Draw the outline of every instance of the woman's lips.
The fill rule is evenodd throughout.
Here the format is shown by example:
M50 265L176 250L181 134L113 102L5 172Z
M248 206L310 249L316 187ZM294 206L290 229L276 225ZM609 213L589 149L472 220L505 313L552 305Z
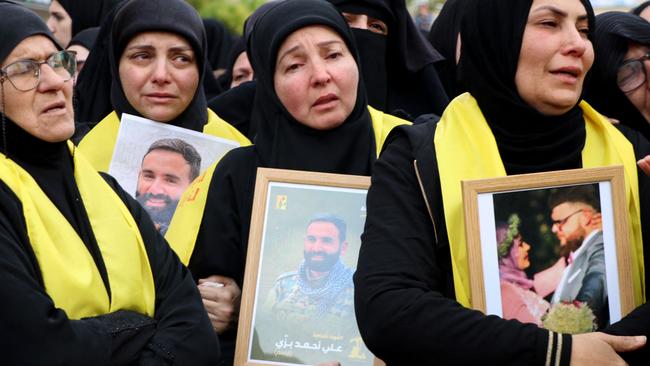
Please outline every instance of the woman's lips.
M149 93L151 94L146 94L145 97L150 100L155 102L164 103L169 101L173 99L175 99L175 95L168 93Z
M569 84L575 84L582 75L582 70L578 67L563 67L558 69L552 70L551 73L556 76L562 81Z
M65 111L66 107L65 102L61 101L59 102L54 102L47 105L43 108L41 113L46 114L53 114L58 112Z
M325 95L318 98L312 105L313 108L317 110L329 109L335 106L339 99L335 94L331 93L326 95Z

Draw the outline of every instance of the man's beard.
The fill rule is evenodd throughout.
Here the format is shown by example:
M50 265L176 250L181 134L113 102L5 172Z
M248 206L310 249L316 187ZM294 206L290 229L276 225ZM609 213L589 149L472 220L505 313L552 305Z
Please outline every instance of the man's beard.
M136 199L147 212L159 231L164 235L172 218L179 201L171 199L171 197L163 194L155 194L146 193L144 194L136 194ZM158 207L152 207L147 205L146 202L151 199L164 200L165 205Z
M565 245L560 247L560 255L566 259L568 258L570 254L578 249L581 245L584 239L585 238L578 238L576 239L567 240L567 241Z
M305 251L304 254L305 262L307 269L317 272L329 272L334 266L337 262L340 255L340 250L333 254L329 254L322 251L316 252L309 252ZM320 256L324 259L319 261L314 261L313 258L315 256Z

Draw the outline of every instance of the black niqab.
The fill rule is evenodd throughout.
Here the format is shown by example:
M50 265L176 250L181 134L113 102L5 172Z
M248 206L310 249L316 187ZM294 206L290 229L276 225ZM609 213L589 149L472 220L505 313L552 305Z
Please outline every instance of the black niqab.
M585 89L586 100L598 111L608 117L617 119L622 123L642 133L645 137L650 139L650 124L619 88L617 82L618 68L622 65L629 46L629 41L650 46L650 22L634 14L619 12L608 12L597 15L596 20L598 26L595 33L595 60L592 70L592 75Z
M428 38L433 47L446 59L435 64L438 75L449 98L452 99L466 91L457 80L456 50L458 37L460 30L461 21L464 9L467 3L465 0L447 0L435 20L432 26Z
M585 124L581 109L577 105L565 114L557 116L545 116L527 104L519 95L515 83L515 79L524 31L533 0L521 1L481 0L470 0L461 23L461 55L459 67L461 81L476 99L495 137L507 174L529 173L582 167L581 154L586 138ZM580 0L586 10L590 27L589 39L593 40L594 14L588 0Z
M103 20L117 4L124 0L56 0L63 7L70 17L72 21L72 32L71 34L73 37L80 32L88 28L100 26Z
M312 129L295 120L281 103L274 89L274 79L277 53L283 41L296 30L313 25L325 25L340 35L357 62L358 58L353 37L345 20L331 4L318 0L287 0L276 4L264 13L255 23L248 42L247 51L257 78L257 87L252 115L253 123L260 128L255 140L255 145L262 165L267 167L362 175L369 175L372 162L375 160L375 145L371 119L369 114L362 80L359 78L355 107L344 123L334 129L323 131Z
M422 33L416 26L407 10L404 0L328 0L341 12L370 15L385 22L388 28L388 36L378 35L368 30L354 29L353 33L361 56L361 70L368 95L369 104L378 109L410 120L422 114L432 113L441 114L449 101L435 70L433 64L444 59L426 39Z
M28 172L76 231L87 247L100 271L106 287L110 291L105 269L82 201L74 177L74 169L72 160L66 141L56 142L51 143L40 139L30 134L0 111L2 122L2 152ZM4 19L0 24L0 34L4 35L0 42L0 63L2 63L18 44L28 37L36 35L43 35L49 38L56 47L60 48L44 22L34 13L21 5L5 1L0 1L0 12ZM0 92L2 103L5 102L4 89L14 87L7 81L2 84Z

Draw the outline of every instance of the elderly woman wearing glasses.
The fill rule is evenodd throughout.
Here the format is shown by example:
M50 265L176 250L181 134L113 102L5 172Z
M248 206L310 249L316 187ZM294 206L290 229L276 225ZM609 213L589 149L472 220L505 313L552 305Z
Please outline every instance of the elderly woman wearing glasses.
M631 13L615 12L607 12L597 16L595 32L596 39L595 44L596 57L591 74L592 78L586 89L586 99L601 113L643 133L646 138L650 140L650 83L647 79L650 68L650 23L644 19Z
M203 365L216 363L218 344L188 270L179 261L138 204L123 191L112 178L98 174L68 140L74 131L72 93L75 62L72 53L60 49L44 22L34 13L12 2L0 1L0 117L2 136L0 143L0 285L3 364L40 365L69 365L182 364Z

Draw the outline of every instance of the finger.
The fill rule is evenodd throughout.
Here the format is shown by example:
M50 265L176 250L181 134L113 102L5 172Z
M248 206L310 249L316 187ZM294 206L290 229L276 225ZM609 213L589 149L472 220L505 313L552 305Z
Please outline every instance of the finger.
M209 314L218 315L220 311L219 310L219 304L215 302L210 300L202 299L203 305L205 309Z
M644 346L646 342L646 336L613 336L609 335L603 339L611 345L613 349L617 352L627 352L636 350Z
M219 290L218 288L208 287L198 287L199 292L202 299L206 299L211 300L217 302L221 296L220 295Z
M216 275L212 275L208 277L203 279L199 279L199 283L206 282L214 282L221 283L225 285L231 284L235 284L235 282L232 278L224 276Z
M647 175L650 175L650 156L646 156L638 161L637 164L642 171Z

